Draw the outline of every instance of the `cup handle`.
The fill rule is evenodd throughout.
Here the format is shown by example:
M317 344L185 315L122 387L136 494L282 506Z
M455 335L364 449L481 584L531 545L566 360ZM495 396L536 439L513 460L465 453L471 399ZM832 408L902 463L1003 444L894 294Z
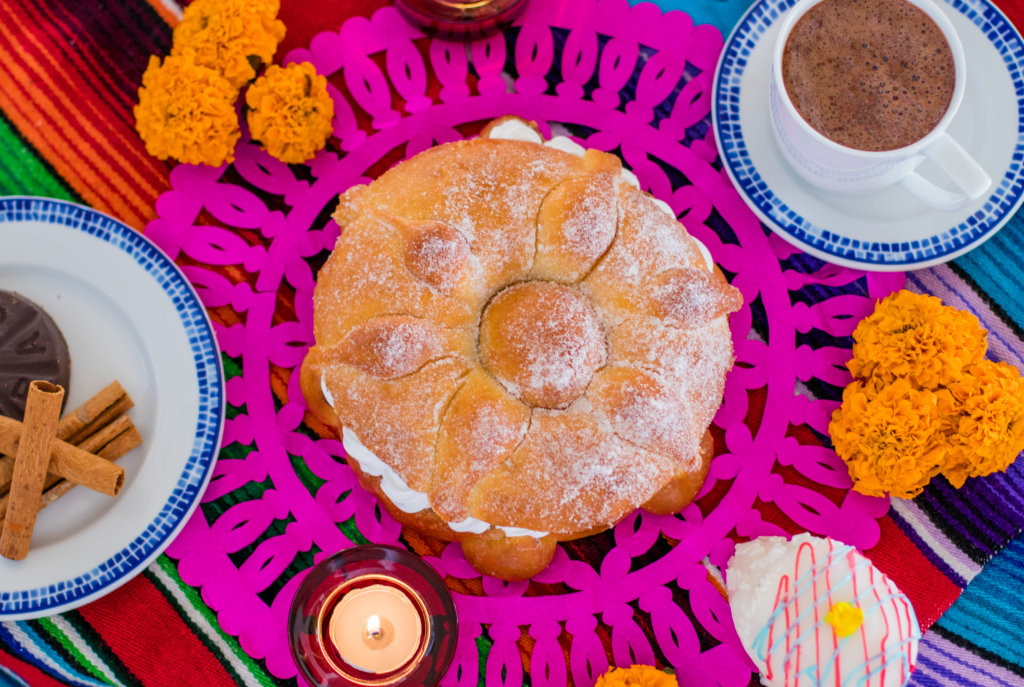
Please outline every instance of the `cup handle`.
M956 210L964 207L981 197L991 185L991 178L979 164L948 134L943 134L937 141L924 151L924 155L936 163L956 185L962 193L950 192L927 180L916 172L912 172L899 182L902 188L928 205L941 210Z

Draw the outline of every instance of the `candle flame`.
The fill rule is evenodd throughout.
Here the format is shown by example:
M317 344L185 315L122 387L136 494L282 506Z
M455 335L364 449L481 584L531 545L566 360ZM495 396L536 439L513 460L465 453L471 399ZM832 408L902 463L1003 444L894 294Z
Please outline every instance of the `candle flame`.
M367 619L366 628L367 635L372 639L376 639L380 637L381 633L381 621L378 615L374 614Z

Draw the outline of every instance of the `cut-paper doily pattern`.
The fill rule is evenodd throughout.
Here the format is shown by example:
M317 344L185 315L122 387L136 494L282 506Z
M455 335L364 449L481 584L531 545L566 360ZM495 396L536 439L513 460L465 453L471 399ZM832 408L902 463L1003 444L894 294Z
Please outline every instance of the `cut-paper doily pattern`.
M229 376L224 447L203 504L170 549L184 580L200 589L226 632L239 636L243 648L283 679L295 675L285 632L288 606L305 569L325 555L359 541L411 546L446 577L455 594L460 621L457 654L443 685L533 686L589 685L612 664L648 663L676 667L683 685L747 685L753 670L736 639L728 608L702 562L724 565L737 538L806 530L864 548L874 545L888 502L852 493L844 465L822 442L847 374L851 330L877 299L902 286L903 275L862 273L819 263L767 233L721 171L710 126L711 78L723 40L716 28L695 25L683 12L662 13L650 4L630 8L625 0L533 2L512 30L468 45L424 37L389 7L319 36L285 61L310 61L328 78L336 110L331 146L306 165L283 165L244 139L227 168L177 166L146 233L180 263L214 317ZM717 454L700 500L676 517L636 512L606 534L561 546L553 564L528 584L482 578L466 562L458 545L408 536L358 485L338 441L303 423L305 408L295 372L312 340L312 293L316 272L339 233L329 215L340 192L437 143L473 135L487 120L509 113L536 120L545 134L568 131L586 146L618 153L650 193L667 202L743 293L746 306L731 319L737 361L714 425Z

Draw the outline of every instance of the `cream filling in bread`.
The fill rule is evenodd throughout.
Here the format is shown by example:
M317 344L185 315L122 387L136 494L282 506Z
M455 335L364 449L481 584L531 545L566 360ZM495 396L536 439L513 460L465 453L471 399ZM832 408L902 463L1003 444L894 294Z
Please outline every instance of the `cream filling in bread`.
M488 138L493 139L522 141L537 143L580 157L584 156L585 148L566 136L555 136L549 141L544 141L540 134L520 119L509 119L494 127L490 130ZM703 243L691 235L690 237L696 244L709 270L714 271L714 263L710 252ZM639 189L639 180L630 170L623 168L620 173L620 180ZM675 213L667 203L651 196L655 204L673 219L677 219Z
M342 443L347 455L357 462L363 472L381 479L380 488L395 507L406 513L416 513L430 508L429 498L426 493L412 489L397 472L366 447L349 427L342 427ZM459 522L446 522L447 526L457 532L464 532L480 534L492 527L499 529L508 537L530 536L537 539L546 536L550 533L511 526L496 526L476 518L469 517ZM321 381L321 391L328 404L334 407L334 401L322 376Z
M347 455L357 462L364 473L381 478L380 488L395 507L406 513L416 513L430 508L428 495L411 488L395 470L389 466L365 446L351 429L343 427L342 442ZM520 119L510 119L490 130L489 138L539 143L580 157L584 155L585 149L570 138L557 135L547 142L533 129ZM469 517L460 522L446 523L453 531L480 534L494 526L510 537L526 536L541 538L550 533L511 526L496 526L476 518ZM709 270L714 270L714 263L710 252L702 242L692 236ZM639 189L639 181L631 171L622 168L620 180ZM661 200L651 197L657 206L674 219L676 215L668 204ZM328 404L334 407L334 400L321 377L321 391Z

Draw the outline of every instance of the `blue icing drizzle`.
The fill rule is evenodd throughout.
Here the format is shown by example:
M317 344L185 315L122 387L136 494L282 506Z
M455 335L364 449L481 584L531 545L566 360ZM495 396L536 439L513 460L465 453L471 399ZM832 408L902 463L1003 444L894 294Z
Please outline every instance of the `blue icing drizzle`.
M787 592L787 601L774 610L755 638L751 650L767 666L768 656L780 649L810 613L818 609L818 599L801 613L771 645L767 646L769 633L781 615L785 613L810 586L814 584L848 554L855 551L853 546L843 545L829 551L826 561L822 565L816 562L793 583L793 589ZM862 686L884 670L891 668L901 669L909 675L911 667L905 648L914 644L921 636L915 613L911 604L907 601L910 634L907 638L877 654L850 670L841 687L851 685ZM817 678L822 666L813 664L795 674L797 684L801 678L807 678L823 686L845 645L859 636L855 634L841 640L826 662L823 676ZM868 596L874 596L875 586L869 587L850 601L864 610L865 619L878 612L886 602L906 597L898 591L878 598L872 604ZM820 629L825 622L823 617L797 637L781 663L782 668L786 665L803 641ZM841 578L831 584L831 588L838 588L852 581L857 573L872 563L861 556L856 564L845 572ZM811 546L812 561L817 554ZM798 549L797 566L801 554ZM870 668L877 660L878 666ZM866 600L871 605L863 605Z
M761 660L767 662L767 656L776 649L778 644L787 638L795 625L799 624L799 619L781 636L769 647L765 647L769 633L772 627L778 619L796 600L811 585L825 572L832 566L834 557L838 554L840 557L853 550L852 546L845 545L836 550L831 550L827 559L823 566L816 563L809 569L795 580L794 585L795 589L790 593L787 603L776 608L755 638L752 648ZM813 606L801 614L801 618L814 607ZM800 554L798 549L798 564Z
M920 631L915 629L911 635L898 644L888 649L884 653L874 655L862 665L868 666L874 659L880 659L881 663L878 667L862 676L855 684L862 686L874 676L891 667L901 667L909 677L912 668L904 650L905 646L917 641L920 637ZM857 674L853 671L842 684L841 687L846 687ZM896 654L896 666L894 666L890 654Z

